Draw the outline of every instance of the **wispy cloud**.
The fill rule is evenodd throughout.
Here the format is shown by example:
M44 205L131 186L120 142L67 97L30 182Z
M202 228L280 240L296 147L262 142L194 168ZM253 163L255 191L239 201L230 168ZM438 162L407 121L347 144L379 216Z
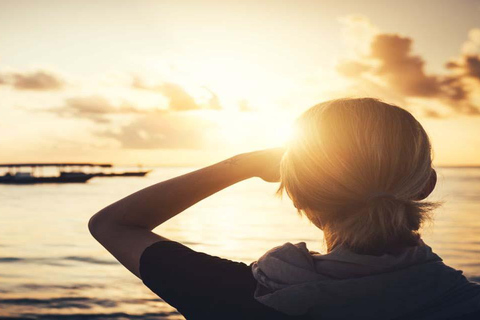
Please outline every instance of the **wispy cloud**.
M65 104L63 106L50 108L42 110L43 111L54 113L62 117L83 118L99 123L105 123L110 122L108 115L117 114L137 114L153 112L137 108L132 102L124 101L120 105L115 105L104 97L99 95L91 95L93 96L75 97L69 98L65 100Z
M207 90L211 96L207 104L204 105L197 103L193 96L188 93L181 85L171 82L164 82L160 84L152 85L148 85L138 77L134 77L132 84L132 87L136 89L146 90L160 93L169 100L168 109L175 111L182 111L204 109L221 110L222 108L218 96L210 89L204 86L203 89Z
M120 147L126 149L193 149L206 148L216 144L212 142L218 140L218 126L215 121L206 119L198 110L221 110L220 99L210 88L201 87L209 97L204 103L200 104L180 85L168 82L153 86L149 86L137 79L132 84L133 88L156 92L168 98L168 106L162 108L152 109L139 108L137 104L124 100L119 103L114 103L106 97L101 95L80 96L67 98L61 106L44 109L40 111L56 114L61 117L90 120L97 124L98 128L92 133L98 137L110 139L118 142ZM116 115L127 115L129 123L124 125L116 121Z
M42 91L59 90L63 89L66 85L65 81L62 77L57 74L50 71L42 70L39 70L31 72L18 72L0 73L0 85L8 85L17 90L27 90Z
M118 130L105 130L96 132L96 136L114 139L120 144L122 148L131 149L194 149L205 148L216 144L213 143L217 136L217 128L215 123L196 115L165 111L161 111L150 115L141 117L122 127Z

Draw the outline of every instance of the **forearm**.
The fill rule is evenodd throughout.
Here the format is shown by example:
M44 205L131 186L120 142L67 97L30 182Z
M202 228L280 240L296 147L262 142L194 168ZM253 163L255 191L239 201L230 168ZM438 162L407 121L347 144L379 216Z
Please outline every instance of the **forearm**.
M106 226L127 226L143 228L151 230L203 199L233 184L253 176L247 164L248 154L242 154L218 163L181 176L155 184L130 195L104 208L91 219L91 223Z
M155 243L166 239L152 232L152 229L205 198L235 183L254 176L270 182L276 182L279 178L279 165L283 151L279 148L241 154L221 162L187 174L153 185L128 196L106 207L93 216L89 222L89 229L95 239L101 243L113 256L136 276L140 277L140 259L145 249Z

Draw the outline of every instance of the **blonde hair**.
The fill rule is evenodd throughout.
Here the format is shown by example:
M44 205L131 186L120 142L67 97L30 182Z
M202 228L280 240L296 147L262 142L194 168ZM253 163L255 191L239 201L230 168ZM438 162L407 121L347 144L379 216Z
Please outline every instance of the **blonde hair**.
M282 194L285 190L299 212L305 214L311 222L323 230L330 250L340 244L360 253L379 254L404 246L415 245L420 237L418 231L436 204L417 200L419 195L426 186L433 171L432 166L431 145L427 134L418 121L406 110L372 98L328 100L307 110L296 122L296 136L288 146L281 162L281 183L277 193Z

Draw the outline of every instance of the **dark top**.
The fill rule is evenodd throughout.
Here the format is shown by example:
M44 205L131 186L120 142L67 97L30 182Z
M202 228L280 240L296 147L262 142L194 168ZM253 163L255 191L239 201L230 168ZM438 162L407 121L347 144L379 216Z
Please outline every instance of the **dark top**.
M195 251L179 243L171 241L159 241L145 249L140 259L140 273L143 283L166 302L175 308L188 319L246 319L250 320L269 319L281 320L294 319L300 320L311 319L307 316L291 316L281 313L258 302L253 297L257 282L253 276L250 267L244 263L236 262ZM453 320L467 320L480 319L480 313L477 312L452 319Z
M160 241L146 248L140 259L140 275L145 285L166 302L175 308L188 319L274 319L278 320L289 319L305 319L305 318L285 315L258 302L253 297L257 282L253 276L250 267L244 263L224 259L195 251L179 243L171 241Z

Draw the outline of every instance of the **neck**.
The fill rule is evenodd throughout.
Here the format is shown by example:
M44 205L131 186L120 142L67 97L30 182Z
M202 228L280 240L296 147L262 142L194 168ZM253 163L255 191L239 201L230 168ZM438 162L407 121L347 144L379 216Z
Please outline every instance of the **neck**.
M362 247L357 247L346 244L342 244L342 241L340 237L336 238L332 236L334 233L325 228L323 230L328 253L335 249L337 247L341 245L358 254L371 255L379 256L385 254L392 254L394 255L402 252L405 248L410 247L418 246L421 241L420 235L416 233L411 234L402 238L397 239L393 239L387 242L387 244L378 242Z

